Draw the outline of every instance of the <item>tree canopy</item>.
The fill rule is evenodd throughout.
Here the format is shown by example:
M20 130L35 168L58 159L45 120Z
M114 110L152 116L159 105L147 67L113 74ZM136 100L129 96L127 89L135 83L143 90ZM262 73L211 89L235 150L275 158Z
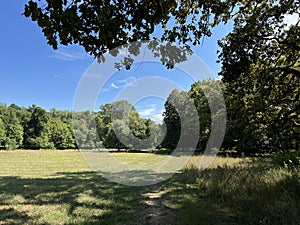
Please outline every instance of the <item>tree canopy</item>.
M41 27L49 45L56 49L59 44L67 45L73 43L82 45L86 51L97 57L101 56L105 51L113 49L121 45L140 40L149 40L157 28L159 27L164 31L160 37L162 41L178 42L187 46L190 44L194 45L199 44L202 37L211 35L210 28L222 21L226 22L231 17L231 13L236 4L234 1L222 1L218 0L212 1L184 1L168 0L164 1L158 0L134 0L116 1L118 0L106 1L88 0L84 1L78 0L52 0L36 1L30 0L25 6L24 15L37 22L38 26Z
M241 29L245 32L242 39L236 39L236 44L243 42L247 46L241 45L243 52L250 50L251 54L243 57L253 57L256 53L256 46L266 39L277 40L273 37L282 27L283 18L285 14L299 13L299 1L287 0L276 1L272 0L247 1L241 0L186 1L168 0L164 1L158 0L142 0L106 1L88 0L84 1L78 0L31 0L25 5L24 16L32 18L42 30L49 44L55 49L60 45L78 44L84 47L87 52L99 58L106 51L132 42L154 38L184 46L188 48L193 45L199 45L203 37L211 36L213 27L231 20L235 23L232 34L238 34ZM290 44L297 47L297 41L291 37L285 40L285 44ZM136 54L136 50L129 48L129 52Z

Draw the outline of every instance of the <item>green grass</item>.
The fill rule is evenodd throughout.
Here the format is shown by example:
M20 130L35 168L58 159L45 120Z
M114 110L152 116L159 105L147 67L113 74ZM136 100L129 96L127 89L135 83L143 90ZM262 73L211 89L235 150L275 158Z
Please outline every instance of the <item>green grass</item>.
M177 224L260 224L281 225L300 224L300 173L299 169L293 171L280 168L276 168L266 163L249 163L241 165L226 166L211 168L199 173L199 171L191 167L187 169L182 173L174 176L163 185L162 189L169 190L164 199L168 206L175 209L180 212L180 217L177 218Z
M0 165L0 224L91 224L131 224L134 219L133 214L141 209L142 196L140 193L143 188L125 186L110 182L93 172L78 151L55 151L49 150L47 151L1 151L0 156L1 160Z
M200 172L193 166L199 164L200 156L193 157L189 165L182 173L178 173L168 180L150 187L130 187L111 182L93 172L78 151L56 151L52 150L32 151L0 151L0 224L62 224L66 225L85 224L152 224L147 215L156 211L159 217L154 220L160 224L182 224L284 224L300 224L300 173L298 169L291 170L274 167L267 162L255 161L247 159L217 158L208 170ZM141 166L158 162L168 156L143 153L112 153L115 158L128 164ZM158 208L147 206L145 194L152 190L156 192L163 191L164 195L158 200L163 207Z

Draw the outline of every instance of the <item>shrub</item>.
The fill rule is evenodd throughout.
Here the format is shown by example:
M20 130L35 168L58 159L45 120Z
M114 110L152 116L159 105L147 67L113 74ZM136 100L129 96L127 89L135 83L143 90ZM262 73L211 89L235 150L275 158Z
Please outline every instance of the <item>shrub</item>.
M298 152L279 153L273 155L272 160L273 164L277 166L289 168L294 168L300 166L300 151L296 151Z

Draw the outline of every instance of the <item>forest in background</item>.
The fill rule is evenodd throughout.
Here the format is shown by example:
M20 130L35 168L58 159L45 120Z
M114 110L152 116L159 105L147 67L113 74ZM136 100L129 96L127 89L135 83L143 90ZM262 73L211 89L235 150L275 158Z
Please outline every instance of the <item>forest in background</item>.
M226 134L222 146L222 150L235 150L246 155L261 153L288 152L299 150L299 117L296 112L292 113L286 103L289 96L285 92L285 99L278 98L274 99L274 95L281 92L271 94L262 100L260 93L255 88L247 90L236 87L233 91L233 85L211 80L194 82L188 92L173 90L165 102L164 121L162 125L154 123L151 119L145 119L140 117L134 106L125 100L118 101L102 105L98 112L85 111L79 112L52 109L48 112L39 106L33 105L27 108L12 104L8 106L1 104L0 109L0 149L74 149L78 148L85 149L93 149L101 147L116 149L134 149L134 140L150 139L151 149L175 149L180 138L182 125L178 111L172 103L176 101L177 107L184 109L187 103L187 99L192 99L198 114L200 127L197 151L204 152L211 132L211 111L205 92L210 91L211 98L217 100L223 94L226 106L227 116ZM223 93L219 92L212 92L216 84L221 88ZM284 85L284 80L278 80L278 87ZM122 140L116 136L114 129L122 136ZM166 133L163 139L160 138L165 127ZM295 79L295 85L298 85L299 81ZM138 139L132 139L129 133ZM111 119L112 113L114 118L113 124ZM290 92L291 98L295 92ZM288 85L294 84L289 80ZM295 90L300 86L294 86Z

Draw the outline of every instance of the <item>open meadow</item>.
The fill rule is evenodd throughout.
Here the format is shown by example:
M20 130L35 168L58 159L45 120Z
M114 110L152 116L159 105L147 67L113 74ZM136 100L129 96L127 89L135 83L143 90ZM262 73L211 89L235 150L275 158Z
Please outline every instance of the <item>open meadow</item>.
M300 183L299 179L300 173L298 169L291 170L274 167L267 161L233 158L225 158L217 157L209 169L199 172L195 167L202 156L194 156L187 167L164 182L155 185L140 187L126 186L111 182L102 177L93 171L86 162L79 151L69 150L62 151L54 150L41 150L37 151L25 150L16 151L0 151L0 224L62 224L66 225L91 224L216 224L300 224ZM134 164L152 160L156 161L168 156L145 153L111 153L119 160L130 164Z
M196 1L158 0L85 0L2 0L0 10L1 19L0 90L0 225L292 225L300 225L300 16L300 0L264 0L258 1L230 0Z

